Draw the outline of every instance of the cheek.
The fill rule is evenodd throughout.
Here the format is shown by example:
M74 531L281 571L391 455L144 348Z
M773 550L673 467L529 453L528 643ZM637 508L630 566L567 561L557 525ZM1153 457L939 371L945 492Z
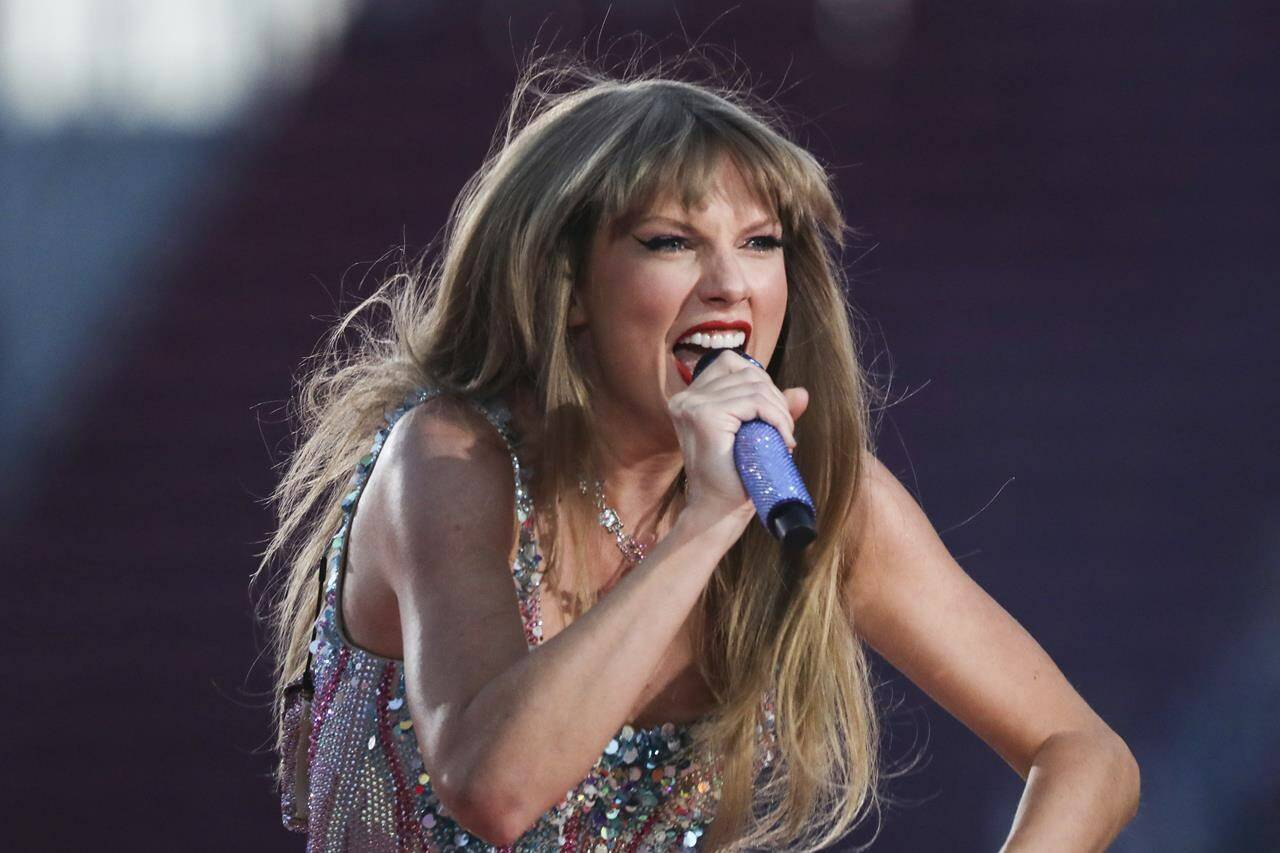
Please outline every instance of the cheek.
M687 290L680 281L660 270L649 270L633 267L620 269L608 282L608 286L601 289L602 303L596 306L597 316L606 322L599 324L601 329L611 330L615 340L629 347L649 347L656 343L661 344L679 312L682 302Z
M780 317L784 315L787 307L789 295L789 290L785 270L777 276L773 287L770 292L774 301L774 307Z
M633 272L603 280L607 286L600 288L600 298L595 303L591 322L594 356L608 383L629 387L647 383L657 357L665 352L664 344L668 327L674 322L672 310L659 295L661 289L651 277L638 276Z
M787 310L789 294L785 271L784 270L771 275L758 292L756 313L761 330L768 329L770 350L775 348Z

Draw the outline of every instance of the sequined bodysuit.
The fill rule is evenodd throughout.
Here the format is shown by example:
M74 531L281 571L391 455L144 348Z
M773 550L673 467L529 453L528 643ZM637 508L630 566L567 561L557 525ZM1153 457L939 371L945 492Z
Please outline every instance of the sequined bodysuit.
M609 742L584 779L509 847L494 847L458 824L432 791L431 774L420 756L406 699L403 661L373 654L352 644L342 624L340 599L347 541L356 504L390 430L405 412L438 392L420 388L386 417L368 453L360 459L343 503L343 521L327 552L323 603L311 644L315 690L309 758L310 776L308 851L547 851L659 851L695 848L714 815L721 787L715 760L694 753L690 725L665 724L646 729L624 726ZM514 471L519 544L511 572L529 651L541 643L540 592L543 566L535 535L527 469L521 464L507 406L497 399L473 403L506 441ZM771 764L775 747L772 704L767 693L762 699L762 721L756 768Z

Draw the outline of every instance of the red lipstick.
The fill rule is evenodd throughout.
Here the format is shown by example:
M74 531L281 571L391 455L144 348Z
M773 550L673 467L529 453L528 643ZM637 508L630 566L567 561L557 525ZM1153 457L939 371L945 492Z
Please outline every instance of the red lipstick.
M740 331L745 333L744 350L746 342L750 340L751 324L746 320L728 321L713 320L704 322L690 327L677 336L677 341L696 332L705 332L710 333L728 331ZM691 366L687 365L674 355L674 343L673 346L673 358L678 372L687 386L693 381Z
M678 340L690 334L697 332L732 331L741 331L745 332L749 341L752 325L743 319L738 321L708 321L688 328L677 337Z

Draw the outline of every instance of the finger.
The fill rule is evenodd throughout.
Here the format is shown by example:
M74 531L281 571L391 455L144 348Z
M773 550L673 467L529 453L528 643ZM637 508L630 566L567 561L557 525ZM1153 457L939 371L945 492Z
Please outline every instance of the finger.
M694 382L699 382L708 377L714 378L754 367L752 363L733 350L724 350L695 378Z
M750 387L766 393L776 392L780 403L784 399L771 378L765 373L748 364L747 368L727 372L709 379L706 384L698 388L698 392L714 394L728 389L740 387Z
M786 402L787 407L792 416L794 422L807 410L810 400L809 392L803 387L795 387L782 392Z
M699 376L700 387L713 387L723 384L725 379L743 380L748 379L760 379L766 382L772 387L776 388L772 376L764 369L754 363L740 357L734 352L732 362L728 356L720 356L708 367ZM728 363L727 369L719 370L715 369L722 362ZM704 376L708 377L705 383L701 381Z
M738 419L742 424L758 418L774 427L791 449L796 446L793 423L786 409L769 399L762 399L758 394L748 393L718 399L714 405Z
M725 394L746 389L774 400L781 411L785 413L790 428L794 433L795 423L791 403L781 390L774 384L772 379L766 372L756 370L735 371L710 381L705 388L699 388L699 393L718 398Z
M781 391L776 388L769 379L752 376L743 377L741 373L735 373L720 379L710 387L700 392L701 399L708 401L713 405L722 405L725 400L751 397L761 401L767 401L781 413L788 429L794 434L796 424L788 401Z

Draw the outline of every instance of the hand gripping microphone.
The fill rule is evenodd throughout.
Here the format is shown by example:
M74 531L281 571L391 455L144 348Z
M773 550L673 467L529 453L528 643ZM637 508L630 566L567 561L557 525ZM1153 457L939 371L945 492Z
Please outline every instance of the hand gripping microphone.
M775 427L758 418L741 424L734 441L734 461L745 490L750 497L765 528L789 551L800 551L816 538L816 514L812 500L792 459L784 440ZM701 356L692 372L694 379L725 350L713 349ZM739 355L763 369L763 365L749 356L735 350Z

